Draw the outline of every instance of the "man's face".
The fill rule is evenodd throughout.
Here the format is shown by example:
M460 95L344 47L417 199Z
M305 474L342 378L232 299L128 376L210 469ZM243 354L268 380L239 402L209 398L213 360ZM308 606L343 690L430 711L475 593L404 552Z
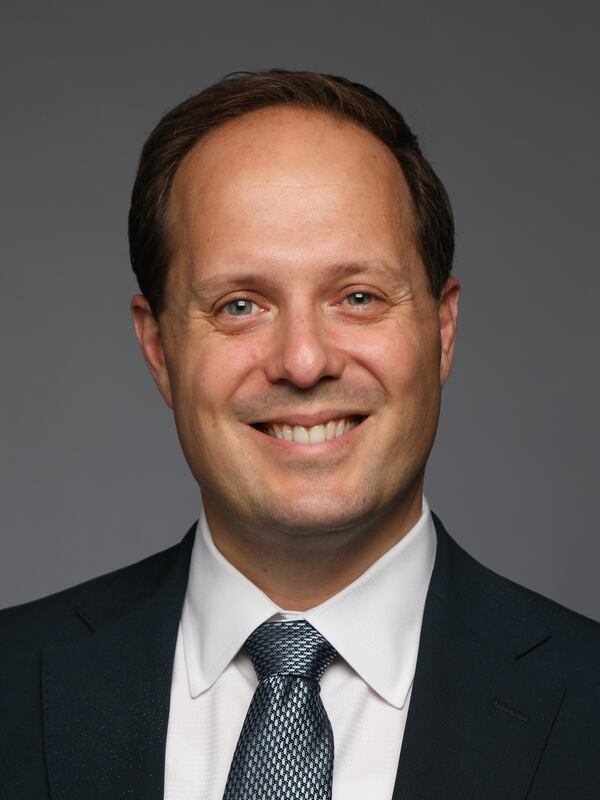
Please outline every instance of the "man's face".
M416 245L409 191L395 158L379 140L358 126L313 112L276 108L253 113L222 126L199 143L180 166L173 183L169 211L169 233L173 254L167 278L166 304L157 326L139 300L135 323L150 367L166 402L172 407L185 456L201 488L209 519L300 533L347 529L393 514L419 488L437 425L441 387L451 367L458 287L451 279L440 303L432 297Z

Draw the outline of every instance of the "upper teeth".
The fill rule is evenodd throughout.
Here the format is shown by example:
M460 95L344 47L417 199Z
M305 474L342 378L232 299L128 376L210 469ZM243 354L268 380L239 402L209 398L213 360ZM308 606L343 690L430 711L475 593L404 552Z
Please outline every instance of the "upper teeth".
M331 420L326 423L308 427L296 425L280 424L268 424L265 429L268 434L277 438L304 444L313 444L336 438L341 436L349 431L357 425L358 421L354 419L344 418L343 419Z

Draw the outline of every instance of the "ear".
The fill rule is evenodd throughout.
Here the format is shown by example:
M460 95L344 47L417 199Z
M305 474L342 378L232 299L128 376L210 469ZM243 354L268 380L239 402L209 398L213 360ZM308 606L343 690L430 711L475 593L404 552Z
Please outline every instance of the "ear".
M457 329L458 307L461 287L459 282L455 277L450 276L443 287L438 304L441 349L440 370L440 381L443 387L450 374L453 361Z
M136 336L140 345L145 361L157 387L169 407L173 409L172 395L169 376L166 364L160 325L153 313L145 296L141 294L135 294L131 301L131 309Z

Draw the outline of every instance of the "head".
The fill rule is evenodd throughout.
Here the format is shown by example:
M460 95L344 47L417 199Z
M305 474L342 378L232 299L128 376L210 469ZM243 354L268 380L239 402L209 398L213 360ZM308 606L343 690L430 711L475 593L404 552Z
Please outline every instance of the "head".
M136 331L155 383L174 414L184 453L199 484L211 525L277 529L290 535L366 529L385 520L414 515L419 504L425 466L436 432L442 386L451 371L459 285L450 274L453 245L452 218L447 196L402 117L373 91L339 78L308 73L273 71L227 79L185 102L163 118L144 147L130 211L131 258L142 292L132 300Z

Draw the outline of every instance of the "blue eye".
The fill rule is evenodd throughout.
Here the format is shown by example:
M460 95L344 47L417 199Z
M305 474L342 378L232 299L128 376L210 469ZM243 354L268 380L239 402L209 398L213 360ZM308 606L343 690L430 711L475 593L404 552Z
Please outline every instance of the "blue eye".
M244 298L238 298L226 304L223 308L229 315L240 317L249 315L252 311L256 304L249 300Z
M346 299L350 305L357 306L363 306L369 304L374 299L373 295L367 292L351 292Z

